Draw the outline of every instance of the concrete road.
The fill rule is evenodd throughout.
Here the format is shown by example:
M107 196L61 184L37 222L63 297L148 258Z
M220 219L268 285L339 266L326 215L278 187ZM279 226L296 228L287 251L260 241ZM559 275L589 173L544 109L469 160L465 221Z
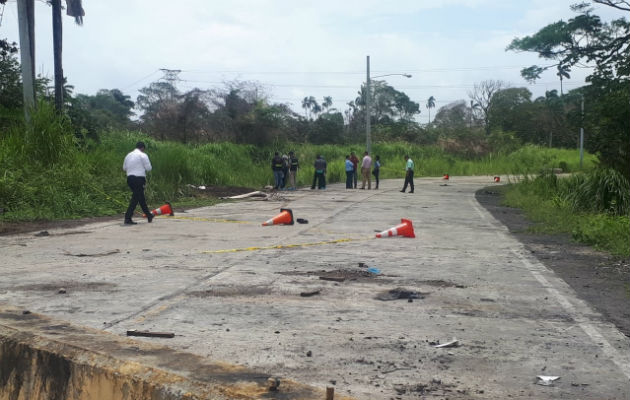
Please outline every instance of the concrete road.
M218 360L236 363L320 387L335 385L337 392L363 399L406 399L429 398L470 399L630 399L630 340L574 295L572 289L537 260L474 200L475 190L493 183L491 177L454 177L446 184L440 179L417 179L415 194L399 193L401 181L383 181L380 190L345 190L341 184L330 185L326 191L301 190L283 193L285 200L232 202L155 219L153 223L123 226L122 220L51 232L49 236L23 235L1 238L0 302L122 335L129 329L175 332L175 339L144 339ZM416 238L374 239L374 233L397 225L402 217L413 220ZM264 227L260 224L278 213L281 207L291 208L296 218L307 218L309 224ZM536 385L536 375L560 376L553 386ZM459 347L435 348L456 337ZM413 299L386 300L411 291ZM381 271L372 275L360 262Z

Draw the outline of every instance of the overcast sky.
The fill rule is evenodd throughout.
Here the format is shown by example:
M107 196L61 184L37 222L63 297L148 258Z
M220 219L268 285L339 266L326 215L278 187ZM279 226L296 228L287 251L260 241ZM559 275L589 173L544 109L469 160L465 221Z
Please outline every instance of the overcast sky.
M295 111L302 112L301 101L305 96L314 96L321 102L322 96L332 96L335 108L344 111L347 102L353 100L366 76L366 55L371 57L371 76L401 73L413 74L412 78L392 76L383 79L421 105L420 122L427 122L426 100L431 96L437 98L437 108L459 99L466 99L474 84L487 79L500 79L514 86L527 86L535 96L543 95L546 90L559 89L559 80L551 71L534 85L528 85L520 76L521 67L544 63L535 54L506 52L506 48L513 38L532 34L549 23L575 16L569 7L578 0L381 0L320 0L315 2L275 0L232 0L228 1L184 0L177 2L162 0L84 0L85 17L83 26L77 26L71 18L64 15L64 74L77 93L94 94L101 88L118 88L135 100L139 89L163 77L160 68L181 69L177 86L182 92L197 87L204 89L223 87L226 81L237 80L256 81L264 86L272 102L289 103ZM36 0L36 72L53 77L51 10L44 0ZM9 0L2 13L0 36L18 42L17 5L15 0ZM565 90L583 85L587 70L573 70L571 81L565 81ZM624 13L599 5L595 12L606 19L622 17Z

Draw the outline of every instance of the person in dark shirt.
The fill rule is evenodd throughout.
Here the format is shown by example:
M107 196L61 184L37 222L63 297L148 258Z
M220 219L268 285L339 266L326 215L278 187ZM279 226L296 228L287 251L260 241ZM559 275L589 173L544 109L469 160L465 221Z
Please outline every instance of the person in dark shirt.
M359 160L354 152L351 152L350 161L352 162L354 170L353 173L353 186L355 190L357 187L357 174L358 164Z
M283 177L282 182L280 188L284 190L287 184L287 183L289 176L289 159L287 155L283 155L282 157L283 163L283 169L282 167Z
M319 189L326 189L326 181L325 179L327 163L321 155L317 155L317 158L314 164L314 170L315 168L313 183L310 189L315 189L316 182Z
M376 184L375 189L378 189L379 187L379 179L381 163L380 162L380 156L376 155L373 169L372 173L375 177L375 180Z
M274 184L274 189L279 189L281 186L283 178L283 161L278 152L275 152L274 157L272 160L271 165L274 176L275 186Z
M297 157L295 155L293 151L289 152L289 190L296 190L296 177L299 166L299 161Z

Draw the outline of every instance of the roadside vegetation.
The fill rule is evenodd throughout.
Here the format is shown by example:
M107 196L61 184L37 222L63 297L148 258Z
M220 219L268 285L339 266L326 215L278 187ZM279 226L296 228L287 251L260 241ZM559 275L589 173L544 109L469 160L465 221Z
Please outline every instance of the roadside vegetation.
M125 210L129 195L121 165L124 157L139 139L145 141L154 169L149 177L146 193L150 207L170 201L184 205L210 204L218 200L203 198L192 186L236 186L257 189L271 183L270 160L274 152L295 151L301 163L298 184L310 187L315 156L321 153L328 162L328 182L344 181L344 156L352 151L360 156L364 152L367 90L363 84L345 110L335 109L329 96L319 100L310 95L303 99L301 113L273 100L257 82L228 82L222 87L180 91L170 82L159 80L141 89L135 102L119 89L102 89L94 95L74 94L72 85L65 83L61 110L51 106L54 93L46 76L36 78L37 106L26 124L23 111L22 85L16 44L0 39L0 221L73 218L120 214ZM544 67L532 66L521 71L524 78L534 82L545 69L556 68L561 90L551 90L534 99L528 89L492 79L476 83L468 98L453 102L431 112L437 100L427 92L426 106L381 80L374 80L370 88L373 154L382 157L381 179L403 178L403 156L408 153L417 164L416 176L525 174L524 181L509 186L505 196L508 205L524 208L539 224L536 229L547 232L568 232L579 240L627 257L630 246L628 235L630 160L630 23L623 17L606 24L597 17L587 1L573 7L576 17L544 27L537 34L512 41L507 50L536 52L547 61ZM561 80L570 78L571 68L584 62L595 66L585 85L564 93ZM586 132L584 161L581 168L577 148L581 126ZM415 121L423 105L433 118L424 126ZM560 179L548 172L554 168L574 175ZM616 7L618 1L592 0L596 3ZM586 104L584 115L580 110L583 100Z

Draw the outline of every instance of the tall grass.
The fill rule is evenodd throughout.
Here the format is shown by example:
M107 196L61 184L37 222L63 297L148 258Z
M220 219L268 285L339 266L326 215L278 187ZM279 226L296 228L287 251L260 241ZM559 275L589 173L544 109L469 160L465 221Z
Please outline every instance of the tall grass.
M627 180L615 170L596 170L587 174L578 174L563 179L551 174L544 174L535 178L525 178L521 183L509 185L505 194L505 205L522 208L530 218L537 223L531 230L535 232L552 233L569 233L576 240L590 245L618 256L630 257L630 187Z

